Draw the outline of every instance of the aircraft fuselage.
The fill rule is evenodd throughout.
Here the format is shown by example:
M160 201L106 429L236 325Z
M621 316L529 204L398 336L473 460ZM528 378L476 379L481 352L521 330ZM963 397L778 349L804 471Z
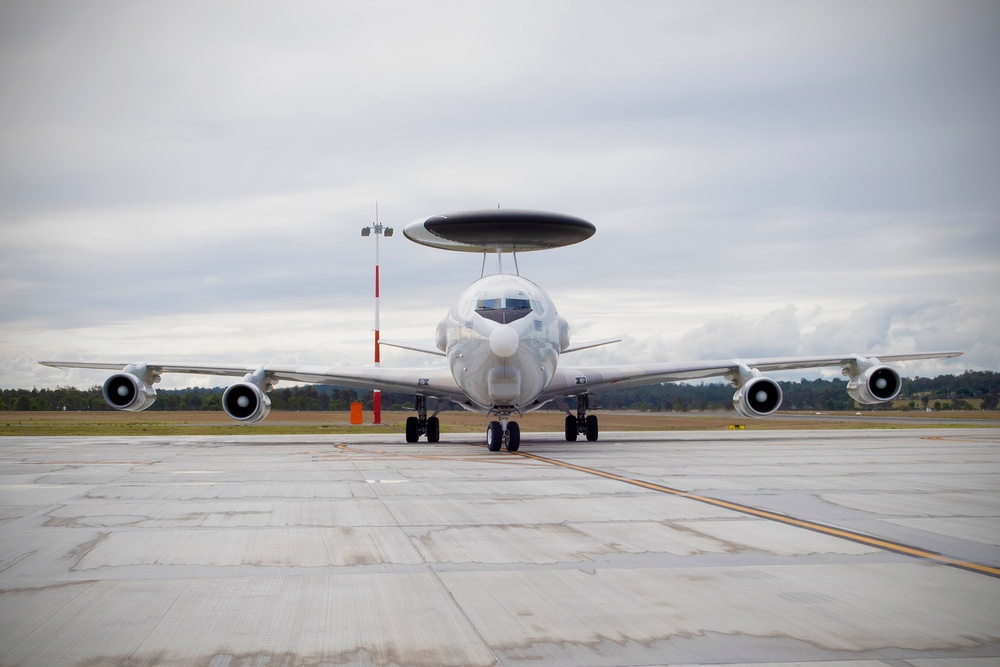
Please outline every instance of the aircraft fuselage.
M438 346L446 352L453 377L476 409L486 413L499 407L521 412L539 407L535 402L553 378L561 350L569 343L567 325L559 316L553 302L539 286L518 275L501 274L483 277L465 289L438 328Z

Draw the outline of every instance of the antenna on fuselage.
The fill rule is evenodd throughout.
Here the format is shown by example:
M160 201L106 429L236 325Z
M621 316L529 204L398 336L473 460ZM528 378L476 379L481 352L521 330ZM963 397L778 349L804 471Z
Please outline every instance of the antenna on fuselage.
M503 255L503 249L498 246L495 250L497 257L498 274L504 274L502 257ZM510 252L513 258L515 269L515 274L520 276L516 250L512 248ZM483 261L481 269L481 278L485 277L485 269L489 248L483 251Z

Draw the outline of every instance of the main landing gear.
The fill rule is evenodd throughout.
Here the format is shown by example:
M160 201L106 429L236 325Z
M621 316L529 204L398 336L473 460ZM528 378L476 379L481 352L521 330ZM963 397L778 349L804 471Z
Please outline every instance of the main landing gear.
M426 435L428 443L433 443L440 442L440 425L437 413L440 409L434 412L432 416L427 417L426 397L419 395L415 397L417 417L408 417L405 426L405 432L406 442L411 443L417 442L422 435Z
M488 426L486 434L486 439L488 450L493 452L501 450L501 446L505 446L507 451L515 452L519 449L520 439L520 433L519 424L515 421L509 421L510 413L502 411L498 414L500 421L491 421Z
M567 410L567 416L565 420L565 439L568 441L576 441L579 435L584 435L588 441L597 441L599 436L598 418L594 415L586 415L589 405L589 394L584 393L577 396L577 414L574 415Z

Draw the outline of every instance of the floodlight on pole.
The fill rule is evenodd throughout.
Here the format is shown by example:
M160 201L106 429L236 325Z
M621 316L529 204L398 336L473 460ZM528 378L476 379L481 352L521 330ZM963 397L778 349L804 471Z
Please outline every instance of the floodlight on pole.
M394 229L381 224L378 219L378 206L376 202L376 222L372 225L361 228L362 237L375 236L375 318L374 341L374 367L380 367L380 348L379 344L380 332L379 300L380 294L379 277L379 236L391 237ZM374 424L381 424L381 390L375 389L373 393L373 404Z

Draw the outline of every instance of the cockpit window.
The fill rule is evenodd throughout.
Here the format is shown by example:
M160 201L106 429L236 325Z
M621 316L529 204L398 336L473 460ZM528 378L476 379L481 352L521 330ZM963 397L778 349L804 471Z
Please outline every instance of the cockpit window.
M499 298L488 298L484 299L478 299L476 309L478 311L489 311L498 310L503 307L503 299Z
M527 299L511 298L506 298L506 308L513 310L526 311L532 310L531 302Z
M533 303L528 299L509 297L505 298L486 298L478 299L476 305L476 311L479 315L500 323L509 323L524 317L533 311Z
M511 310L528 311L533 310L533 304L529 299L513 298L485 298L477 300L476 311L487 311L505 309Z

